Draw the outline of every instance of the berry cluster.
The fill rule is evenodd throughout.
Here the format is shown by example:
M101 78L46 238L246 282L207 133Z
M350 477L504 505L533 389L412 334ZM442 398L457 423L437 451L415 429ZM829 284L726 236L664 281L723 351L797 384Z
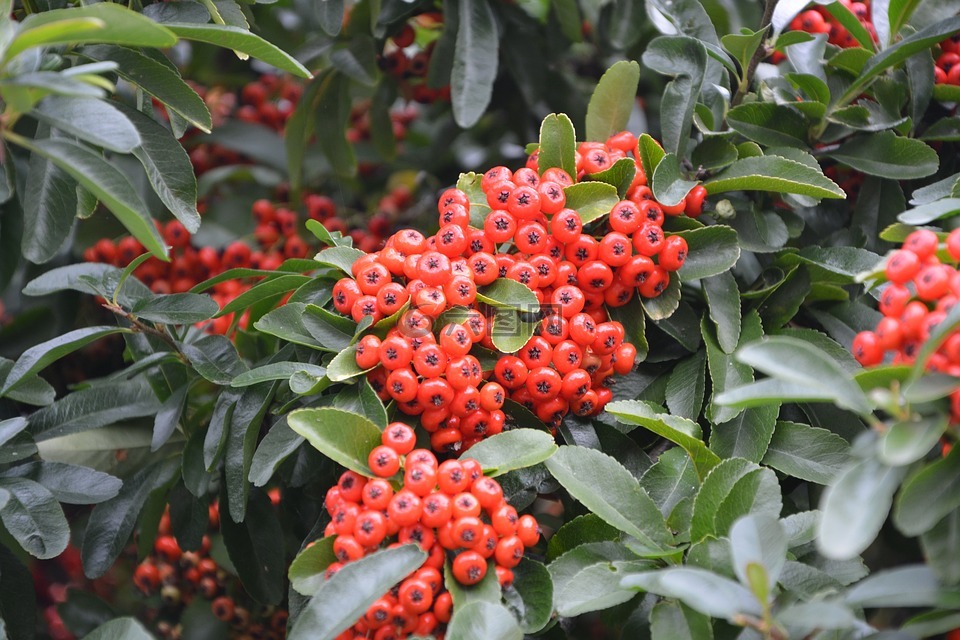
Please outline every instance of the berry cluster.
M206 246L197 247L192 244L190 235L179 221L173 220L162 226L161 231L165 241L172 249L171 261L165 262L153 257L139 266L133 273L157 294L186 292L201 282L232 268L275 270L287 259L304 258L314 253L317 248L298 235L302 216L294 209L278 205L264 198L253 202L252 214L257 223L254 233L257 249L240 239L219 250ZM351 229L345 219L338 216L337 206L330 197L309 192L302 199L307 217L319 221L331 232L336 231L352 237L359 248L366 251L374 250L381 246L392 223L387 215L377 215L367 221L366 226ZM123 269L146 250L131 236L115 242L109 239L101 239L83 253L87 262L108 263ZM214 286L212 297L222 307L253 285L251 280L230 279ZM233 313L212 320L206 327L210 332L226 334L234 322ZM410 201L409 191L400 187L382 198L395 208L400 204L407 206ZM247 317L236 318L238 325L246 329Z
M936 58L934 71L935 83L939 84L960 85L960 34L957 34L939 43L940 55Z
M389 39L380 60L380 66L397 80L400 93L409 100L425 104L441 101L450 102L450 85L439 88L432 88L427 81L427 73L436 43L435 39L422 47L417 44L417 32L434 34L439 32L443 25L443 15L438 12L428 12L417 16L402 26L399 32Z
M196 552L182 551L171 531L169 512L162 517L152 553L135 568L133 583L142 594L149 597L160 594L160 606L147 612L147 617L155 630L162 638L174 640L180 637L182 630L180 623L183 611L196 598L208 599L213 614L218 619L229 624L237 636L276 640L285 637L287 614L285 610L256 604L245 595L238 581L221 568L210 556L210 538L204 536L201 548ZM219 508L214 503L209 510L209 527L214 532L219 526ZM273 492L271 497L275 505L279 500L279 493Z
M359 258L352 267L353 278L342 278L334 287L334 307L357 322L370 315L375 322L394 315L399 320L383 339L367 334L357 345L356 360L382 398L395 400L403 413L419 415L436 451L459 450L503 429L505 394L532 409L543 422L555 426L571 410L578 415L596 414L612 397L607 378L631 371L637 349L624 341L623 325L609 319L606 308L626 305L636 292L645 297L659 296L686 257L687 245L681 236L665 236L662 227L665 215L700 215L705 191L697 186L680 205L665 208L654 200L639 164L627 198L613 206L606 222L598 222L585 229L579 212L566 207L564 187L574 182L562 169L549 168L539 176L535 157L514 173L502 166L486 171L480 183L490 210L481 229L470 226L471 201L462 190L447 189L439 199L440 231L429 238L410 228L391 235L382 251ZM491 328L498 321L495 309L478 301L477 289L502 277L519 282L531 290L540 304L539 325L530 339L514 356L498 351ZM601 171L636 150L637 138L625 131L602 143L582 143L577 153L578 178ZM485 372L471 350L476 344L498 352L497 366ZM461 313L440 314L459 308Z
M854 356L864 366L880 365L888 352L893 352L893 363L911 364L935 327L944 320L947 314L960 298L960 273L955 264L944 264L938 256L939 238L932 230L920 229L911 233L905 240L902 247L891 254L885 263L885 274L889 283L882 291L878 307L884 316L873 331L864 331L857 334L852 345ZM928 360L927 369L960 376L960 331L954 331ZM955 230L947 236L946 249L954 263L960 261L960 230ZM951 414L954 422L960 422L960 391L951 394Z
M513 583L513 569L522 559L526 548L536 545L540 536L537 521L530 515L520 516L507 502L498 481L484 476L479 463L473 459L438 461L430 451L415 448L415 430L402 423L391 423L383 433L383 443L369 454L369 464L378 478L369 479L348 470L326 494L325 506L332 519L325 531L325 536L337 536L332 544L337 560L325 570L328 579L346 564L380 549L413 542L430 554L425 564L372 604L362 618L339 638L404 638L411 635L441 638L452 611L452 595L446 590L442 573L449 558L453 578L462 585L477 585L493 567L500 584L506 587ZM397 491L389 480L402 469L402 488Z
M855 37L824 7L819 5L814 8L808 9L796 16L789 26L790 30L803 31L813 34L823 33L828 35L828 42L842 48L849 48L861 46ZM877 35L871 20L870 0L839 0L854 16L855 15L876 43Z

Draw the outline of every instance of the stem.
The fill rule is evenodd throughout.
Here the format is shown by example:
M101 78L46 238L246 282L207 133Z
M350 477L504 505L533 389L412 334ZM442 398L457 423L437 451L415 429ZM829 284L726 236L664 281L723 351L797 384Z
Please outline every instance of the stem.
M115 304L107 302L102 305L116 315L130 322L132 326L132 330L138 332L153 336L168 344L182 361L186 364L190 364L189 360L180 349L178 344L167 332L150 325L146 324L132 314Z
M753 76L759 63L767 54L766 47L762 44L754 53L744 73L743 80L740 84L736 93L731 101L731 107L737 106L742 101L752 84ZM778 0L765 0L764 12L761 20L760 31L766 30L771 25L773 13Z

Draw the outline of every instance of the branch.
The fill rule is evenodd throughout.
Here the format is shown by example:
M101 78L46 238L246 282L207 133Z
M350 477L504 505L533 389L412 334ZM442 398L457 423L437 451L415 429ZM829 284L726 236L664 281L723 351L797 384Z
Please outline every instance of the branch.
M759 63L768 53L765 46L761 44L754 53L744 74L743 82L741 82L736 93L731 101L731 107L738 105L743 99L751 86L754 74ZM771 25L773 13L778 0L766 0L764 11L761 21L760 28L761 31L765 30Z

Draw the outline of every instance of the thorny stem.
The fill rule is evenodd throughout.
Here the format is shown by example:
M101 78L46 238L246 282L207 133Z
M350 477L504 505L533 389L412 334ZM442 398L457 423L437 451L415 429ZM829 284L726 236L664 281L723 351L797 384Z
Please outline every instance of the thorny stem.
M761 44L754 53L744 73L743 81L740 84L736 93L731 101L731 107L737 106L743 99L749 90L754 74L759 63L767 54L766 47ZM766 0L763 14L760 25L760 31L766 30L771 25L773 13L778 0Z

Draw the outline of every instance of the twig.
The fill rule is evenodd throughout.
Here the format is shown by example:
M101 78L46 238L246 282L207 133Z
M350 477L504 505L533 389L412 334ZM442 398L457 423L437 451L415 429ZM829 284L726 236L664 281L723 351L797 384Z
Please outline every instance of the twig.
M743 82L741 82L736 93L731 101L731 107L738 105L743 99L748 91L752 82L754 74L759 63L767 54L766 48L762 43L754 53L744 73ZM770 26L774 10L778 0L766 0L764 11L761 21L760 30L764 31Z
M138 332L158 338L169 345L181 360L186 364L190 364L190 361L180 349L179 344L166 332L145 323L119 306L108 302L103 304L104 307L118 316L130 322L132 326L132 330Z

